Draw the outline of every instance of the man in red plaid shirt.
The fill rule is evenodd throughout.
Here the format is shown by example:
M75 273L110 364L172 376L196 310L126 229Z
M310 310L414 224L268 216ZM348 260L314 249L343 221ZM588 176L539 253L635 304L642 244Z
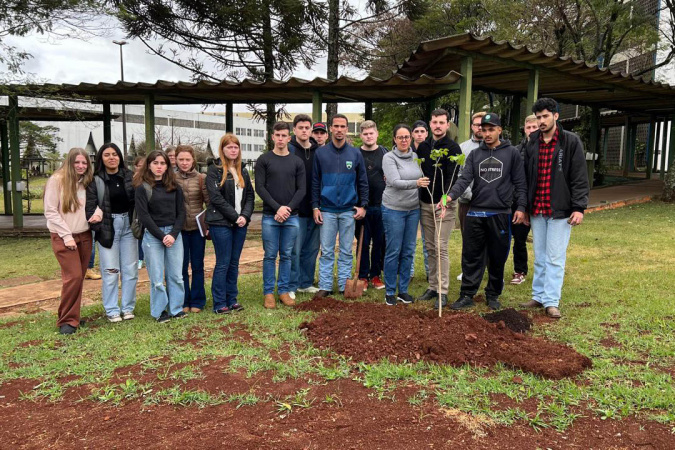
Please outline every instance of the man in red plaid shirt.
M567 248L569 241L572 227L582 223L584 211L588 203L589 186L584 149L580 139L576 134L563 129L557 122L559 116L557 103L551 98L540 98L533 106L533 112L537 119L539 130L532 133L525 149L524 159L526 176L528 184L528 207L533 235L535 260L532 290L532 300L522 305L528 307L544 307L547 315L553 318L561 318L559 306L563 282Z

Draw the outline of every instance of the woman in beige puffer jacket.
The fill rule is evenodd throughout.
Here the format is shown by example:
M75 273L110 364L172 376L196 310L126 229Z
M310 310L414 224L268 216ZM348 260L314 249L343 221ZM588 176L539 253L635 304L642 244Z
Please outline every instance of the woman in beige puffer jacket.
M186 215L185 224L181 232L184 250L183 271L183 278L185 289L185 295L183 311L197 313L204 309L206 302L206 295L204 287L204 259L206 238L201 235L198 225L196 216L201 213L209 202L205 181L205 174L199 173L196 169L196 159L193 147L188 145L179 145L176 149L176 165L178 169L176 173L176 180L183 190ZM192 282L191 284L187 269L190 264L192 271Z

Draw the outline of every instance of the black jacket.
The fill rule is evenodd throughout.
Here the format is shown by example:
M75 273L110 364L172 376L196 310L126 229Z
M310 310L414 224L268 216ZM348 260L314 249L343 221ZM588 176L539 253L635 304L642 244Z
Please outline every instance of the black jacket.
M314 138L310 137L310 146L309 150L305 150L302 146L298 144L295 136L293 136L288 146L289 152L299 157L303 162L305 166L306 186L306 194L299 206L298 211L298 217L313 217L313 211L311 203L311 193L312 173L315 153L318 146Z
M229 172L227 178L222 187L220 185L224 169L220 165L220 159L216 159L208 168L206 180L206 185L209 195L209 204L206 211L206 223L210 225L231 227L235 225L236 221L240 215L244 217L248 224L250 222L254 207L255 198L253 188L248 171L245 167L242 167L242 174L245 184L241 202L241 214L238 214L235 209L235 188L234 179Z
M590 191L585 154L581 140L575 133L564 130L558 122L559 136L554 150L553 159L551 197L552 218L557 219L568 217L575 211L583 213L587 206ZM537 186L540 134L542 133L538 130L531 133L530 138L525 147L525 170L528 186L528 212L532 211Z
M421 164L421 168L425 177L430 178L430 190L434 180L434 172L436 171L436 180L433 193L433 199L430 198L429 193L426 188L419 188L420 201L428 204L432 203L436 204L440 201L443 194L449 190L451 181L456 181L459 174L459 168L455 174L457 164L444 157L440 160L441 164L439 170L434 167L435 162L431 159L432 143L434 149L448 149L448 156L454 156L462 153L458 144L452 140L447 135L433 144L433 136L429 136L426 141L420 143L416 151L418 159L425 159ZM443 185L441 185L441 170L443 173Z
M109 193L107 185L103 196L103 205L99 204L97 183L93 180L88 186L86 190L86 201L85 210L87 221L93 216L97 206L103 211L103 216L102 221L96 224L90 224L90 228L95 232L95 240L99 242L104 248L111 248L113 244L115 233L113 223ZM120 174L124 179L124 186L129 203L129 219L130 223L135 204L135 190L132 184L133 172L123 167L119 168ZM106 182L110 179L105 169L94 175L94 178L98 177Z
M478 211L510 214L512 202L515 194L517 201L517 209L524 212L527 206L526 193L527 188L522 159L517 149L511 145L508 140L502 140L495 149L490 149L484 141L477 149L472 150L466 158L462 176L453 187L450 192L450 197L454 199L460 196L473 180L472 195L470 203L470 211Z

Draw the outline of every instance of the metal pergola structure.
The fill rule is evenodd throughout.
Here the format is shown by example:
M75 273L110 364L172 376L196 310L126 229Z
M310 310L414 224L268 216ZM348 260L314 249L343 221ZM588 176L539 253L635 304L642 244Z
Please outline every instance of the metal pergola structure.
M471 94L474 89L514 96L513 125L512 135L516 135L521 125L520 108L524 100L528 111L539 96L550 96L563 103L589 105L592 109L590 152L598 152L600 129L600 107L649 115L652 124L668 118L675 119L675 87L605 69L566 57L542 52L485 37L462 34L422 43L391 78L385 79L370 77L360 80L344 77L334 81L318 78L311 80L292 78L286 81L270 80L262 82L253 80L213 82L176 82L136 83L126 82L71 85L67 84L11 85L3 87L9 94L9 109L5 119L0 118L0 131L9 129L9 148L6 140L7 132L3 133L3 157L11 152L12 161L18 161L18 127L19 97L44 97L86 101L102 105L104 141L109 143L111 136L111 104L145 104L145 142L154 142L154 111L157 104L226 104L226 131L233 132L234 103L312 103L314 117L321 117L323 102L365 102L365 119L372 118L373 102L425 102L429 113L438 98L454 91L459 91L459 142L470 137ZM15 186L17 179L12 164L12 192L15 228L22 228L21 197ZM675 139L670 139L670 168L675 151ZM648 146L648 161L654 156L654 138ZM671 120L671 135L675 137L675 120ZM588 174L592 176L593 166L592 162Z

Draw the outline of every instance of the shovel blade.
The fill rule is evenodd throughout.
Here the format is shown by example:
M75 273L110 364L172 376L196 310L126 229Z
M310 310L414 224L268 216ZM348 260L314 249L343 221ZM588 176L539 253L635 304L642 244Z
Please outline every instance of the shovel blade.
M346 281L344 297L352 299L362 297L365 287L365 282L361 280L356 280L350 279Z

